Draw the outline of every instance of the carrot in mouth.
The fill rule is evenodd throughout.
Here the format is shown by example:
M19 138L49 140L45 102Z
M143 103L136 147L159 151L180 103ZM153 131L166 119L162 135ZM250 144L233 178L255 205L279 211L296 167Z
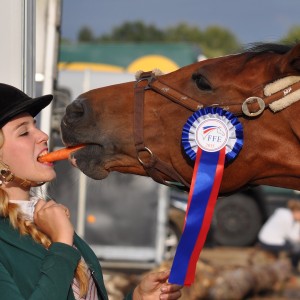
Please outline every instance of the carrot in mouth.
M49 153L42 156L38 157L38 161L41 162L52 162L60 160L68 159L68 158L70 154L71 153L84 147L86 145L76 145L78 146L69 147L56 150L57 151L49 152Z

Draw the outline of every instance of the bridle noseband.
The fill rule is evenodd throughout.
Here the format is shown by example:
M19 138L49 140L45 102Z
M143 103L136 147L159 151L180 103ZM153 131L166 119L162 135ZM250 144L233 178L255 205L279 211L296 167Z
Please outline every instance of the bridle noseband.
M142 72L139 76L134 88L135 95L134 114L134 137L138 160L144 168L147 174L158 182L170 186L184 187L189 188L190 184L175 170L155 156L155 155L144 143L143 125L144 115L144 102L145 92L148 90L152 90L172 101L193 112L205 107L219 107L230 112L238 117L244 116L249 117L258 117L267 108L273 103L284 97L292 91L299 90L300 88L300 80L292 84L287 88L276 91L271 95L268 95L263 98L253 96L248 98L241 103L215 104L205 105L200 103L194 99L180 92L164 83L151 71L147 72ZM149 157L147 162L141 158L141 152L147 153ZM176 181L165 181L162 177L162 173Z

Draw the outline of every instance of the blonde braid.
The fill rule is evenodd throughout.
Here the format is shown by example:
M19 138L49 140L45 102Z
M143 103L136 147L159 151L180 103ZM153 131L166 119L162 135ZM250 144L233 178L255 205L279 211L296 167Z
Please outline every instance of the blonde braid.
M12 226L19 231L21 235L30 235L33 239L36 242L43 245L47 250L51 244L49 237L39 230L34 223L26 219L23 214L19 210L19 205L14 203L9 202L7 193L2 189L0 187L0 214L4 217L8 217ZM79 262L75 271L75 277L79 283L80 289L80 297L84 297L87 293L88 287L87 264L81 259ZM4 140L3 134L0 128L0 148L2 147Z

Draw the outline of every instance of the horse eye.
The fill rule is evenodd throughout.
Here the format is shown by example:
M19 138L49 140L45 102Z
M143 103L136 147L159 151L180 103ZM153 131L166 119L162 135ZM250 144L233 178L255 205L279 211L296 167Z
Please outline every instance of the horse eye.
M212 89L209 83L206 78L199 74L194 74L192 78L195 82L198 88L202 90L210 90Z

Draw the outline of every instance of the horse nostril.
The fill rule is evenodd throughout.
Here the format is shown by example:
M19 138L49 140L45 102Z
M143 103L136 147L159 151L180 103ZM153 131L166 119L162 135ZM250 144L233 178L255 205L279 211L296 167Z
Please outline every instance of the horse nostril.
M84 113L84 107L82 101L79 99L78 99L74 101L69 105L67 106L66 111L66 116L68 120L68 122L71 122L83 117Z

